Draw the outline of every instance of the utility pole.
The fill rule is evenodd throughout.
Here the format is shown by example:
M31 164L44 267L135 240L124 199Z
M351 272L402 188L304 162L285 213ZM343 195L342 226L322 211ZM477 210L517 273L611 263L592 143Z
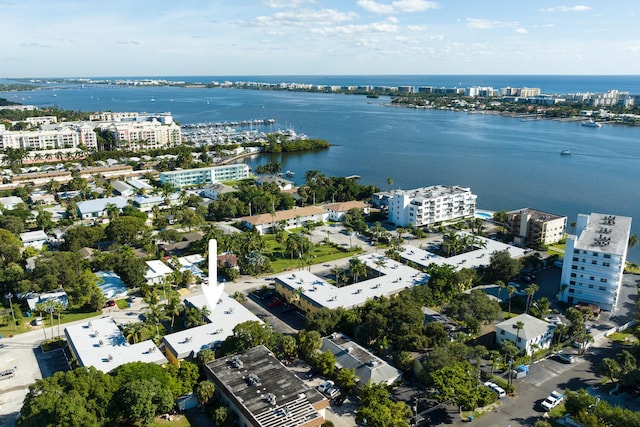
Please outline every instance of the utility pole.
M15 314L12 305L12 300L13 294L10 292L5 295L5 298L9 300L10 308L10 309L12 316L14 328L15 331L17 331L17 327L16 323Z

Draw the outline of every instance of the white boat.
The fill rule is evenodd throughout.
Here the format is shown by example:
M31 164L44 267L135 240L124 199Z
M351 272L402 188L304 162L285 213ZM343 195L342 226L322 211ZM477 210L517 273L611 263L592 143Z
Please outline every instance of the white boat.
M293 172L288 170L285 172L285 176L288 177L293 177L295 176L295 172Z
M591 127L595 127L599 128L603 125L597 122L592 119L589 120L581 122L582 126Z
M566 149L564 150L562 150L560 154L564 156L569 155L571 154L570 150Z

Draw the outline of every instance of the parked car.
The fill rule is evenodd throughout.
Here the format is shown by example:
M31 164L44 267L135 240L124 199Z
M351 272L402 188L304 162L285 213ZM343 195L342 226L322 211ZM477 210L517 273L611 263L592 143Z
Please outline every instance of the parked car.
M571 343L572 347L585 350L589 348L590 344L591 343L585 342L574 341Z
M322 393L324 393L335 386L335 383L331 380L326 380L319 385L317 386L317 390Z
M338 387L332 387L325 391L325 393L330 399L335 397L339 394L340 390Z
M564 398L563 394L560 393L556 391L554 391L543 401L542 401L541 405L545 411L549 411L557 406L562 402Z
M492 382L488 381L483 384L497 394L499 398L503 398L506 397L506 392L503 388Z
M564 322L557 316L552 316L550 317L545 317L544 320L555 325L564 325Z
M279 306L283 304L283 302L282 300L278 298L273 298L268 304L269 307L275 307Z
M345 394L339 394L339 395L335 397L333 401L336 406L341 406L345 401L347 397Z
M115 301L113 300L108 300L105 305L107 307L112 307L116 305Z
M575 361L575 359L573 355L567 353L561 352L560 352L555 355L562 361L568 363L574 363Z

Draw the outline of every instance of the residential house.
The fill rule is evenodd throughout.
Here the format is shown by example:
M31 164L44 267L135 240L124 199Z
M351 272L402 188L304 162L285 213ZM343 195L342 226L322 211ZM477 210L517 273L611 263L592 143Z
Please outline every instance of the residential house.
M545 349L550 347L554 334L555 325L527 314L522 314L496 324L496 338L498 345L507 340L514 343L520 351L526 354L530 354L539 349ZM517 328L520 321L522 324L522 328Z
M359 201L349 201L345 202L335 203L328 204L321 206L328 211L328 220L333 221L342 221L346 213L352 209L356 209L362 211L365 215L369 215L369 205L363 202Z
M396 368L374 355L370 352L344 335L339 333L334 333L329 336L323 337L322 342L321 351L325 352L329 351L336 357L336 367L339 369L354 369L358 382L358 388L368 384L380 384L391 385L402 380L402 371Z
M249 228L256 229L261 235L271 231L276 224L283 224L285 229L302 226L309 222L321 222L326 220L328 216L327 210L321 207L313 206L306 206L308 207L297 208L281 211L277 211L272 214L260 214L238 218Z
M159 260L144 261L146 262L148 269L145 275L145 278L150 286L162 284L165 277L171 274L173 270L163 262Z
M111 198L96 199L78 202L77 205L79 214L82 219L90 219L106 217L108 215L107 208L111 205L115 205L120 211L128 204L127 200L121 197L109 197Z
M46 233L42 230L37 230L35 231L25 232L20 234L20 238L24 247L32 247L39 250L44 247L42 246L48 242L48 237Z

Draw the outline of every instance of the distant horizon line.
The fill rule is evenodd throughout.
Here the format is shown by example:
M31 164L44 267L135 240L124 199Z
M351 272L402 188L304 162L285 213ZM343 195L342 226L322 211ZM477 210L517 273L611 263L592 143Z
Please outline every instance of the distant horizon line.
M438 73L416 74L411 73L403 74L371 74L367 73L359 74L269 74L188 74L146 75L95 75L91 76L87 75L81 76L38 76L6 77L0 77L0 79L12 80L33 79L61 79L106 78L135 77L145 78L160 77L166 78L187 77L228 77L232 76L239 77L252 77L256 76L265 77L331 77L354 76L373 76L377 77L384 76L405 76L409 77L414 76L529 76L552 77L569 77L573 76L590 77L640 77L640 74L552 74L496 73L492 74L486 73L464 73L460 74L446 73Z

